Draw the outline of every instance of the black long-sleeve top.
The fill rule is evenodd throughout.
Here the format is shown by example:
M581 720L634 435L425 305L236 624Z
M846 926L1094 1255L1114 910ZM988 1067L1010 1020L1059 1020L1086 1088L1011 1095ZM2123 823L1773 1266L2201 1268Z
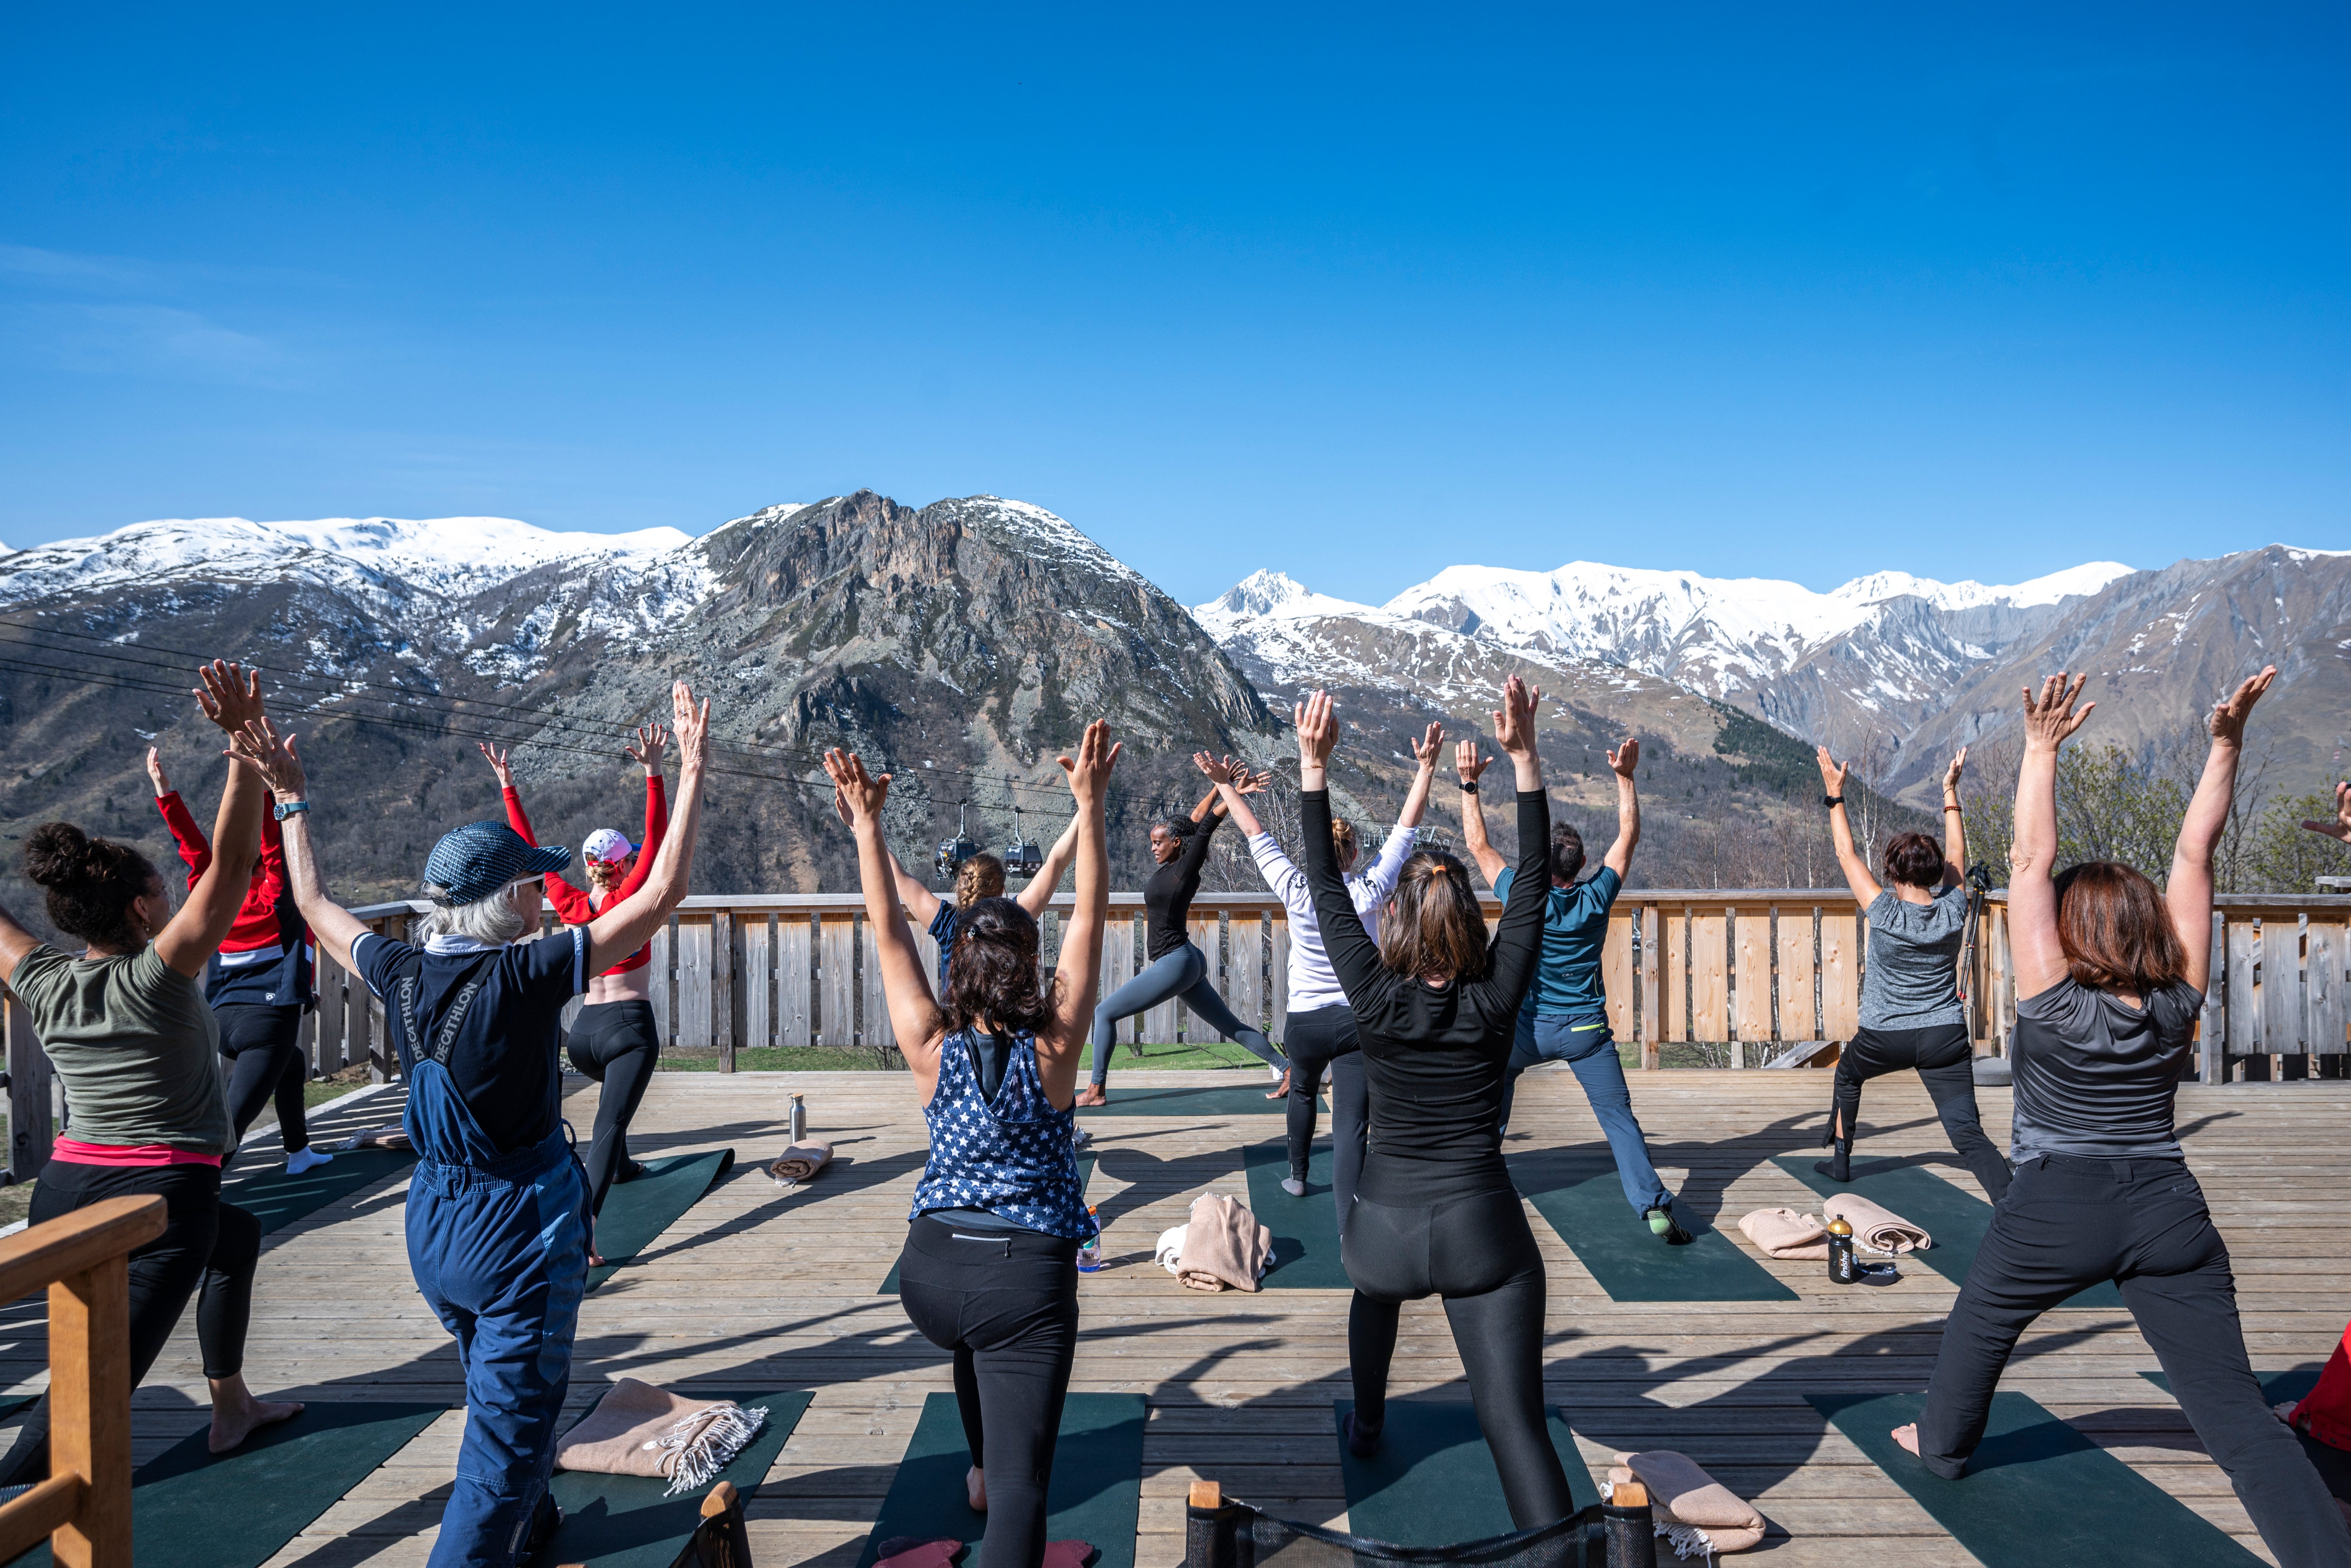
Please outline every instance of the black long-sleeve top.
M1363 1199L1392 1206L1413 1206L1511 1187L1499 1141L1504 1074L1514 1039L1517 1014L1541 954L1542 910L1550 886L1548 795L1539 789L1518 795L1520 863L1482 977L1458 977L1438 987L1387 969L1346 892L1332 844L1328 791L1307 791L1301 795L1301 841L1323 946L1354 1014L1370 1091L1368 1155L1357 1193Z
M1161 865L1144 882L1143 894L1146 913L1147 957L1155 962L1188 942L1187 914L1196 894L1218 816L1212 813L1204 822L1178 817L1173 830L1186 841L1176 860Z

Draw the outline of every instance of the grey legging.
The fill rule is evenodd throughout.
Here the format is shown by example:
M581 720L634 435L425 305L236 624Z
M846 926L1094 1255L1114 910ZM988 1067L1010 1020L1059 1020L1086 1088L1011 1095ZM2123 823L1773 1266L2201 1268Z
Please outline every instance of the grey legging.
M1197 1018L1218 1031L1222 1038L1238 1042L1267 1063L1278 1076L1284 1059L1264 1032L1242 1023L1231 1011L1207 977L1207 958L1196 944L1188 942L1155 961L1101 1002L1093 1019L1092 1082L1098 1087L1106 1082L1117 1022L1178 997Z

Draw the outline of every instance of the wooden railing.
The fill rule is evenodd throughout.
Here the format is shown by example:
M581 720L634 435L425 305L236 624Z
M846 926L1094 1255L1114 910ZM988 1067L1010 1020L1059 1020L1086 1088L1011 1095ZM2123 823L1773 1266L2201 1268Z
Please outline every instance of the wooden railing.
M166 1205L156 1196L107 1199L0 1241L0 1301L13 1301L46 1286L48 1291L50 1477L0 1507L0 1561L12 1560L47 1537L59 1568L129 1568L132 1561L131 1395L127 1258L131 1251L163 1234Z

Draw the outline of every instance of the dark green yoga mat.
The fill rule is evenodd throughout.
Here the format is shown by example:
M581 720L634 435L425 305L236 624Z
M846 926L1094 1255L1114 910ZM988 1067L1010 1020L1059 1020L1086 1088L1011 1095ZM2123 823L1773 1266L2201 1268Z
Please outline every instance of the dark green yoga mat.
M1802 1156L1778 1156L1776 1165L1823 1197L1843 1191L1853 1192L1925 1228L1934 1242L1928 1249L1903 1255L1901 1263L1923 1263L1956 1283L1962 1283L1991 1221L1992 1207L1923 1167L1876 1161L1854 1163L1854 1181L1841 1185L1813 1169L1814 1160ZM2105 1281L2084 1289L2059 1303L2060 1307L2121 1311L2126 1306L2113 1282Z
M1334 1434L1347 1500L1350 1534L1407 1547L1440 1547L1489 1539L1514 1531L1499 1476L1472 1406L1467 1403L1391 1399L1380 1449L1369 1458L1357 1458L1345 1447L1343 1426L1354 1402L1334 1401ZM1601 1500L1567 1425L1555 1408L1546 1407L1546 1425L1578 1509Z
M1081 1193L1089 1187L1096 1156L1091 1152L1081 1152L1078 1157ZM894 1295L900 1293L900 1264L894 1259L893 1264L877 1293L883 1295Z
M1894 1441L1890 1429L1917 1420L1925 1395L1812 1395L1808 1400L1979 1561L2003 1568L2141 1568L2158 1561L2169 1568L2233 1568L2260 1562L2231 1537L2022 1394L2000 1392L1993 1396L1986 1434L1960 1480L1944 1481Z
M812 1392L704 1394L689 1390L687 1396L732 1398L746 1407L766 1407L770 1416L758 1436L712 1482L672 1497L664 1495L669 1482L656 1478L559 1471L551 1478L549 1490L566 1517L563 1525L532 1562L539 1564L584 1563L598 1568L667 1568L699 1521L699 1506L713 1486L723 1480L732 1484L747 1500L756 1491L813 1397Z
M1238 1088L1121 1088L1114 1074L1107 1088L1112 1099L1106 1106L1079 1106L1076 1113L1081 1119L1109 1116L1223 1117L1237 1115L1286 1115L1287 1099L1266 1100L1265 1094L1272 1081L1257 1079L1257 1086ZM1318 1101L1318 1108L1327 1111L1327 1098Z
M1574 1166L1539 1155L1509 1161L1518 1187L1616 1302L1793 1301L1801 1298L1698 1215L1677 1204L1675 1215L1696 1239L1685 1246L1669 1246L1631 1211L1613 1166L1586 1176L1591 1166Z
M384 1179L401 1174L414 1163L413 1153L406 1150L362 1149L334 1155L329 1163L297 1176L287 1176L281 1164L247 1166L244 1158L231 1167L230 1176L222 1184L222 1199L255 1213L265 1235Z
M631 1182L616 1183L609 1189L602 1212L595 1218L596 1250L608 1261L590 1270L587 1288L592 1291L640 1254L729 1172L735 1160L730 1149L646 1162L643 1172Z
M207 1429L199 1429L143 1466L134 1475L131 1500L136 1568L258 1568L431 1424L448 1408L438 1404L314 1402L294 1419L261 1429L235 1451L215 1457L206 1449ZM25 1568L48 1568L52 1555L46 1541L16 1561Z
M1311 1151L1306 1196L1295 1198L1283 1189L1280 1181L1290 1174L1286 1138L1246 1145L1244 1151L1250 1208L1275 1235L1270 1265L1261 1282L1264 1288L1352 1289L1352 1283L1342 1265L1338 1222L1332 1186L1332 1150L1326 1145L1318 1145Z
M2298 1429L2294 1434L2305 1455L2335 1497L2351 1501L2351 1452L2321 1442ZM2321 1375L2322 1366L2314 1364L2282 1373L2258 1374L2264 1401L2271 1406L2301 1399L2311 1392ZM2171 1391L2167 1374L2149 1370L2141 1375L2168 1395Z
M1085 1540L1101 1552L1093 1568L1133 1568L1138 1523L1145 1406L1140 1395L1072 1393L1068 1395L1058 1436L1048 1497L1048 1540ZM930 1394L858 1562L858 1568L872 1568L880 1542L898 1536L956 1539L971 1545L959 1568L982 1568L984 1516L973 1512L964 1501L970 1455L953 1394Z

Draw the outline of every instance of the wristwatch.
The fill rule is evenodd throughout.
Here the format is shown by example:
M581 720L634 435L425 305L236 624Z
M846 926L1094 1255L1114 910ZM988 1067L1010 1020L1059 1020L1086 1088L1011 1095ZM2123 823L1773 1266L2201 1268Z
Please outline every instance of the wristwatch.
M1479 792L1479 787L1478 780L1471 779L1463 779L1458 781L1462 793L1475 794Z
M293 801L275 804L273 808L274 819L281 823L290 817L310 811L310 803L306 799Z
M1844 803L1844 798L1840 795L1823 795L1823 800L1824 807L1833 809Z

